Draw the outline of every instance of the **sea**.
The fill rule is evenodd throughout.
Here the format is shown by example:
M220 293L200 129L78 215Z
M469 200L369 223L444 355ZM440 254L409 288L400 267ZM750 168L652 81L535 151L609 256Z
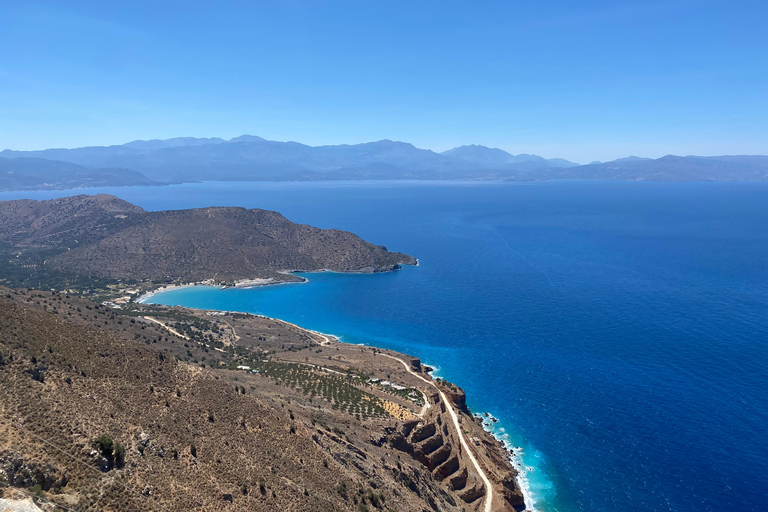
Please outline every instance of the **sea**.
M0 193L0 199L27 197L40 199L83 193L108 192L152 211L221 205L277 210L294 222L352 231L367 240L417 257L420 265L380 274L309 273L307 283L238 289L197 286L152 295L151 302L269 315L340 337L342 341L384 347L419 357L443 376L466 390L471 411L493 415L487 427L514 448L530 507L542 511L593 511L755 512L768 510L768 182L706 182L686 183L567 181L537 182L360 182L245 183L217 182L168 186Z

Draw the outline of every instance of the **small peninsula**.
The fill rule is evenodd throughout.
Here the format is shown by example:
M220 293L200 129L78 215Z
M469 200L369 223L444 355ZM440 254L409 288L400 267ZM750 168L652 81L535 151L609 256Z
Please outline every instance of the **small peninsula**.
M148 281L159 283L208 281L225 284L240 280L265 279L275 282L302 280L290 272L324 270L368 273L395 270L402 264L413 265L417 259L367 242L349 232L333 229L324 230L291 222L277 212L231 207L215 207L183 210L150 212L113 196L103 195L82 195L44 201L20 200L0 202L0 249L5 283L34 286L38 283L57 281L60 288L89 284L96 278L103 282Z

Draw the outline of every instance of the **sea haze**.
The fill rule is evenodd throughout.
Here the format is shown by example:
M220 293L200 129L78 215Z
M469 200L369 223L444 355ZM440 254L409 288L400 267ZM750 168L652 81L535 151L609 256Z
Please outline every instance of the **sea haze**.
M372 242L419 257L421 266L376 275L308 274L309 283L250 289L187 288L154 296L155 302L261 313L341 336L344 341L377 345L412 354L438 366L441 375L465 388L473 412L488 411L501 420L495 429L524 450L524 465L537 509L567 511L764 511L768 468L768 266L768 183L547 182L519 184L359 182L355 183L209 183L173 186L102 189L150 210L229 205L275 209L293 221L349 230ZM71 196L71 191L4 194L0 198Z

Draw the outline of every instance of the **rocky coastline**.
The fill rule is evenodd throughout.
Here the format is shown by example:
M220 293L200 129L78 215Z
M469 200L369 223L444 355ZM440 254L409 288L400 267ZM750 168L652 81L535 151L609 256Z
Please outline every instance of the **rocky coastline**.
M444 482L467 503L472 503L487 496L483 484L469 466L468 458L462 452L457 432L450 432L446 406L440 399L438 391L444 392L450 403L459 413L465 427L471 425L472 437L480 458L493 475L493 483L498 497L493 510L533 510L526 502L524 491L519 479L520 468L513 464L514 451L489 430L480 418L472 413L466 403L466 395L463 389L444 379L432 377L435 367L421 363L419 358L388 350L367 346L371 350L410 363L410 370L435 383L436 387L425 395L429 405L422 416L385 428L378 438L373 433L370 442L378 446L388 444L394 448L407 454L428 469L438 481ZM280 319L257 315L245 314L281 323L298 329L312 336L321 338L324 345L333 344L353 349L359 346L342 342L338 336L313 331ZM285 283L259 283L254 286L265 286Z

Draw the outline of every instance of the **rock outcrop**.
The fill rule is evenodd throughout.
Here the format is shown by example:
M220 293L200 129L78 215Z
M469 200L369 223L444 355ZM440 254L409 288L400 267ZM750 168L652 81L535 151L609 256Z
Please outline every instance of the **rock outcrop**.
M45 491L66 486L68 480L66 471L51 464L47 464L26 460L23 455L9 451L0 453L0 487L7 486L26 488L38 486Z

